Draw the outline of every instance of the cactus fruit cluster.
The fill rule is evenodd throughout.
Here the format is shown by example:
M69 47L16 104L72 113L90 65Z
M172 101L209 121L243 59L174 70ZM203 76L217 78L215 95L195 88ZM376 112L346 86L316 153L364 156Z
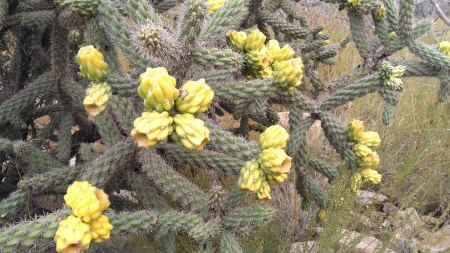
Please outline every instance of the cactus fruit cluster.
M347 130L332 110L376 91L386 103L380 117L385 125L392 123L399 92L406 88L401 77L436 77L441 80L437 101L445 103L450 93L448 44L431 47L417 40L433 26L431 20L413 22L413 0L394 1L323 0L336 5L349 20L350 34L340 41L323 32L323 26L312 27L296 9L296 3L289 0L258 1L252 0L209 1L203 0L133 0L123 1L101 0L25 0L21 1L0 1L0 35L3 40L0 67L0 160L2 167L0 178L0 253L55 249L62 252L71 245L80 251L87 250L90 241L99 242L118 235L157 232L166 252L176 252L182 235L191 238L189 242L201 252L243 252L239 239L253 232L257 225L275 218L276 207L263 203L277 195L276 184L293 182L305 210L312 204L317 204L322 222L326 219L327 202L322 185L310 172L318 172L331 182L340 175L337 166L309 153L306 142L307 131L318 120L325 137L358 182L367 181L378 183L382 177L373 169L380 161L372 147L379 144L379 136L373 132L364 132L362 123L353 122ZM334 59L350 42L354 43L362 62L344 76L328 81L317 71L320 66L337 64ZM66 196L67 205L73 210L61 208L34 220L21 221L25 217L44 212L32 203L36 196L49 192L61 197L61 190L74 182L84 189L72 186ZM103 194L97 194L100 188L110 195L115 191L128 190L135 194L136 202L131 211L110 199L113 211L104 216ZM289 111L288 132L278 125L278 107ZM394 53L405 48L418 57L413 60L395 59ZM234 129L224 129L223 115L231 116L239 122ZM258 140L250 138L256 132L261 133ZM374 25L373 35L365 28Z

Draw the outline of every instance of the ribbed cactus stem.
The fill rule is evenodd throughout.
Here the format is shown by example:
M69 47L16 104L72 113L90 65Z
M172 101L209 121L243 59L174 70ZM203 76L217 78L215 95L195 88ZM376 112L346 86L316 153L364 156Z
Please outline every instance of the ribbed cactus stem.
M428 46L421 42L417 41L411 41L409 44L409 49L416 55L422 59L428 62L438 66L444 69L449 69L450 67L450 58L442 53L433 48Z
M215 94L215 99L227 100L228 99L248 99L255 98L263 96L270 96L278 89L273 80L275 79L269 78L267 79L257 79L245 82L232 82L223 84L217 83L213 83L209 84L214 92Z
M360 54L362 58L366 59L368 58L370 53L369 50L367 42L367 37L365 32L364 31L364 20L362 16L353 11L349 10L347 11L350 22L350 26L351 34L357 50L359 54Z
M270 206L266 205L255 205L249 207L241 208L234 210L231 212L226 214L222 221L222 224L232 230L235 229L242 229L246 227L260 224L262 222L270 220L275 212Z
M229 230L225 230L223 231L222 231L220 239L220 252L223 253L243 253L243 251L239 244L239 243L233 235Z
M408 41L411 37L412 25L413 11L414 1L412 0L401 0L400 3L399 13L398 30L398 35L403 38L403 39Z
M233 174L238 175L242 166L243 166L243 162L237 158L231 157L221 152L217 152L209 150L204 150L200 152L194 153L189 151L185 149L172 144L162 144L161 146L164 151L164 156L170 161L175 164L179 166L184 166L187 164L193 167L200 167L224 172Z

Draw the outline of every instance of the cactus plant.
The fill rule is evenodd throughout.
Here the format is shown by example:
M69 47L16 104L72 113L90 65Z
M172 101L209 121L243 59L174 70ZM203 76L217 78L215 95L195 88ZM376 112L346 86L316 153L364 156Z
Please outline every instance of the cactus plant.
M352 189L358 189L361 180L378 183L382 176L372 169L381 159L370 147L379 145L379 137L373 132L363 132L362 125L355 120L348 129L330 110L377 91L386 103L381 118L386 125L392 122L394 107L399 101L397 93L404 89L401 76L436 76L442 81L438 102L443 102L449 97L448 72L450 61L446 42L432 48L417 40L432 26L427 20L413 24L413 0L400 0L400 9L393 1L327 0L323 2L337 3L349 18L351 34L340 42L330 44L329 35L322 33L323 27L309 27L305 18L295 11L294 3L288 0L260 1L230 0L226 1L172 0L159 1L63 0L54 1L26 0L21 1L0 1L0 36L5 40L13 40L9 61L15 64L2 66L0 102L0 161L6 165L0 185L0 225L14 224L0 230L0 252L13 252L52 247L56 232L56 249L63 252L66 245L59 238L67 238L68 231L57 229L59 221L71 214L67 207L31 221L18 222L28 211L23 207L27 201L45 190L66 187L75 181L83 180L92 187L91 196L99 187L109 193L126 188L134 191L140 210L108 212L98 208L86 218L76 210L67 227L90 231L93 242L101 242L109 237L109 230L112 226L111 236L149 231L156 227L167 243L167 251L174 252L177 231L185 232L201 252L211 252L217 246L224 252L242 252L238 236L272 218L277 210L263 203L274 197L271 188L288 180L289 173L296 177L296 188L304 203L315 202L320 208L320 217L325 220L326 203L323 191L308 172L308 167L321 173L331 181L339 175L336 167L317 157L309 157L304 137L315 120L320 120L325 136L355 177ZM334 58L350 41L354 42L363 62L343 77L327 82L316 71L319 64L334 65ZM231 175L235 182L231 188L219 179L210 191L182 173L185 166ZM226 111L241 123L234 133L219 125L218 116ZM289 134L277 124L276 103L289 109ZM387 60L392 54L406 47L422 60ZM78 237L71 241L81 250L87 250L90 238ZM374 37L368 37L363 27L371 18L374 23ZM49 122L37 131L34 121L44 115ZM262 131L258 142L247 138L250 130ZM287 14L287 20L273 13L280 8ZM172 10L180 15L176 19L162 13ZM252 193L253 197L240 193L238 188ZM312 89L305 89L305 82L312 83Z

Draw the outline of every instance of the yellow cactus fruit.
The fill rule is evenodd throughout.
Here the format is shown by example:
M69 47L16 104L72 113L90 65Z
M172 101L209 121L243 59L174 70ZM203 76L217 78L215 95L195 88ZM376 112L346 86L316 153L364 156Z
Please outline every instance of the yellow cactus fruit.
M260 168L257 160L253 159L252 161L247 161L245 165L241 168L240 175L238 181L238 185L242 191L248 193L253 194L261 188L262 184L265 180L265 178L264 171Z
M285 129L280 125L273 125L268 128L262 133L260 134L259 139L259 143L262 149L273 148L275 148L282 149L286 147L287 141L289 139L289 135Z
M268 183L269 182L264 181L259 189L256 193L259 200L263 202L266 202L270 200L271 198L270 191L270 187Z
M209 14L213 14L215 12L227 2L227 0L207 0L208 10Z
M365 145L361 144L355 144L353 147L354 153L357 158L358 158L357 162L360 167L374 167L379 165L379 158L378 154Z
M286 173L270 172L266 172L266 181L271 185L277 185L282 183L288 178L288 174Z
M347 0L347 4L346 2L347 7L354 9L358 8L361 4L361 0Z
M276 84L280 86L284 91L289 90L287 91L292 91L296 87L297 87L301 84L303 75L303 70L302 72L303 64L300 57L285 61L275 62L272 67L274 72L273 76L274 76Z
M445 55L450 56L450 42L448 41L443 41L439 43L438 46L439 51L440 51L445 54Z
M189 81L184 84L180 89L180 96L175 102L176 109L181 113L188 113L193 114L202 113L206 111L211 104L214 97L214 93L210 87L205 83L205 79L202 78L196 81Z
M95 117L96 116L105 110L108 104L110 96L112 96L111 87L105 82L101 83L93 83L87 88L86 92L87 94L82 103L85 105L85 110L91 115Z
M381 175L375 170L368 168L366 168L360 172L361 176L365 179L363 180L367 180L370 182L374 184L377 184L381 182L382 175Z
M377 146L380 144L381 140L378 133L376 132L370 131L368 132L363 132L357 140L356 140L358 144L360 144L368 146L368 147Z
M244 44L247 37L247 34L244 32L239 32L235 30L231 29L233 30L229 30L226 34L226 41L228 45L237 51L242 52L244 52Z
M264 43L266 39L266 36L261 32L257 29L255 29L250 32L244 42L244 50L245 52L249 52L257 50L261 50L264 46Z
M174 125L174 131L177 136L175 141L177 144L181 143L184 147L190 150L200 150L210 141L209 134L209 129L206 128L203 121L199 119L194 118L193 114L187 113L182 114L177 114L173 117Z
M375 21L379 21L383 19L386 15L387 10L386 9L383 3L381 3L381 5L379 9L374 13L372 13L372 17Z
M94 82L101 82L106 79L107 75L108 65L104 60L103 55L91 45L80 48L76 57L77 61L80 66L80 71L90 80Z
M323 44L326 45L330 44L330 40L325 40L324 39Z
M110 204L107 193L106 195L103 190L94 187L86 181L80 182L76 180L73 184L68 187L66 195L64 195L64 199L67 205L73 209L73 214L84 222L88 222L101 216L101 212L108 208Z
M273 76L273 71L271 67L269 66L263 69L264 70L257 71L256 75L258 76L256 77L265 78L272 78Z
M54 240L56 244L56 252L68 253L83 252L88 249L91 241L91 236L90 229L88 225L82 222L82 220L72 215L66 219L59 222L59 226L55 234Z
M351 191L356 193L359 190L362 183L362 178L360 173L357 172L353 174L350 179L350 187Z
M317 219L318 217L319 221L325 223L327 221L326 210L322 208L318 211L317 215Z
M393 30L390 34L389 32L390 39L392 39L393 40L397 38L397 35Z
M131 132L131 136L132 135L136 141L139 147L144 147L149 148L154 146L158 143L162 142L166 142L168 140L168 136L172 133L173 129L172 125L173 119L166 110L160 113L158 112L143 112L141 117L135 119L134 123L134 127Z
M268 55L270 55L271 60L271 64L275 62L283 61L292 59L295 53L295 51L287 44L282 48L280 50L279 42L276 40L269 40L268 44L267 42L267 47Z
M90 229L90 233L93 241L97 243L101 243L107 240L110 236L110 232L113 228L113 227L110 223L108 217L102 214L99 218L91 220L88 224Z
M138 94L144 101L144 106L151 110L155 110L159 112L168 111L174 107L175 101L179 96L179 92L176 88L176 79L168 74L167 70L163 67L159 67L157 68L147 68L145 73L142 73L139 78L140 84L138 88Z
M256 50L248 53L247 53L245 57L247 65L249 68L255 71L260 71L264 69L269 66L270 61L269 58L265 54L258 50Z
M345 132L347 137L351 140L356 141L359 139L362 134L364 130L363 121L361 121L353 119L352 122L349 123Z
M267 148L262 151L258 159L259 162L261 166L265 171L272 172L285 173L289 172L291 165L291 157L287 155L283 149L277 148Z

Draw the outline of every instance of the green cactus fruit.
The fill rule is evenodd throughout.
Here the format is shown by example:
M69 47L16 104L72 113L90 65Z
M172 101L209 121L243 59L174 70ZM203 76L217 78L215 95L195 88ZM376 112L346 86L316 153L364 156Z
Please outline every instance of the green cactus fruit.
M359 139L362 134L364 130L363 122L358 120L353 119L352 122L349 123L346 130L345 131L346 136L351 140L356 141Z
M270 187L267 181L264 181L259 189L256 193L259 200L261 200L263 202L269 201L271 198L270 191Z
M172 128L173 119L166 110L160 113L158 112L143 112L141 117L134 119L134 127L131 132L131 134L136 141L139 147L144 147L149 148L154 146L160 142L165 142L168 140L168 136L173 132L173 126Z
M261 149L273 148L284 149L286 146L288 138L289 140L289 135L285 129L280 125L273 125L265 130L264 132L260 134L259 139L259 143L261 147Z
M113 229L113 227L110 223L108 217L104 215L103 215L99 217L99 218L91 220L88 224L90 229L90 233L93 241L97 243L101 243L109 239L111 230Z
M80 66L80 70L90 81L97 82L101 82L106 79L107 75L108 65L104 60L103 54L98 51L91 45L80 48L76 57L77 61Z
M287 155L283 149L277 148L269 148L262 150L262 151L258 159L259 162L263 170L270 172L286 173L289 172L291 165L291 157Z
M76 181L68 187L66 195L64 195L64 199L67 205L72 208L74 215L79 218L84 222L89 222L93 219L97 219L101 216L101 212L105 210L109 207L110 203L108 196L103 190L94 187L86 181L78 182L80 181Z
M386 61L384 61L381 65L379 71L383 81L382 86L387 89L396 91L400 91L404 89L404 86L402 81L399 77L403 76L404 73L406 69L404 66L399 65L394 67L390 62Z
M202 120L194 118L193 114L187 113L182 114L177 114L173 117L174 125L174 133L176 133L174 140L177 145L181 146L180 143L189 150L199 150L203 149L205 145L209 142L209 129L205 127L204 123Z
M254 50L256 51L252 51L246 54L245 58L246 60L247 66L254 71L260 71L268 67L270 62L269 57L268 57L263 53L260 51Z
M205 112L211 104L214 97L214 93L210 87L205 83L205 79L202 78L196 81L189 81L184 84L180 89L180 95L175 102L176 109L181 113L185 113L196 114Z
M140 30L138 36L138 38L143 45L150 50L154 50L159 48L161 45L160 46L161 40L161 35L158 30L154 27L149 25L144 25Z
M377 146L380 144L381 140L378 133L376 132L370 131L368 132L363 132L359 138L357 139L357 143L360 144L368 146L368 147Z
M377 184L381 182L381 180L382 176L375 170L368 168L361 170L360 174L363 179L368 181L374 184Z
M226 34L226 41L228 45L237 51L242 52L244 52L244 46L247 35L245 32L239 32L235 30L229 30Z
M109 102L109 99L112 95L111 87L105 82L101 83L93 83L87 88L86 92L87 94L82 103L85 105L85 110L90 114L95 117L96 116L105 110Z
M267 47L268 55L270 55L272 65L275 62L283 61L292 59L295 53L295 51L287 44L282 48L280 50L279 42L276 40L269 40L268 44L267 42Z
M357 9L361 4L361 0L347 0L346 6L352 9Z
M88 225L84 223L78 218L72 215L66 219L59 222L59 226L55 234L54 239L56 243L56 252L83 252L88 249L92 238L91 237L90 229Z
M244 50L245 52L249 52L257 50L261 50L264 46L265 40L266 40L266 36L261 32L257 29L253 30L247 35L247 37L244 43Z
M281 184L288 178L288 174L286 173L270 172L266 172L266 181L271 185L277 185Z
M357 158L357 162L360 167L374 167L379 165L379 161L380 161L378 154L365 145L361 144L354 144L353 149L354 153Z
M303 74L302 67L303 69L303 64L301 58L298 57L287 61L275 62L272 67L274 72L273 75L276 84L281 87L285 91L293 91L295 87L297 87L301 85Z
M376 12L372 13L372 18L376 21L380 21L385 17L387 12L386 8L382 2L380 7Z
M264 171L260 168L258 161L254 159L250 161L247 161L243 167L241 169L240 175L238 181L238 185L242 191L248 193L253 194L259 190L261 188L262 184L265 180L265 175Z
M221 185L216 185L212 186L208 194L208 207L212 210L217 212L222 210L227 199L226 192Z
M174 107L175 101L179 96L179 91L176 87L176 79L168 74L167 70L163 67L159 67L157 68L147 68L146 72L141 74L139 78L140 84L137 91L138 95L144 100L144 106L151 110L155 110L159 112L168 111Z

